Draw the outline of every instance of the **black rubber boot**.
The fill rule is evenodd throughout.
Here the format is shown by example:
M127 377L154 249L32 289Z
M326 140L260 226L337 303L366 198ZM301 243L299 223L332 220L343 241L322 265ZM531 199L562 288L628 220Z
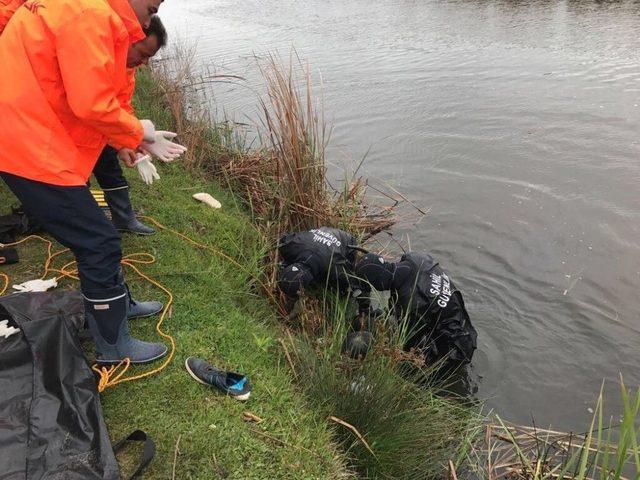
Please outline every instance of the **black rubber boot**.
M85 315L86 320L95 342L96 348L96 362L103 364L113 364L118 363L128 357L133 364L150 362L165 356L168 348L163 344L146 342L133 338L129 332L127 315L129 302L126 286L122 284L112 289L84 292Z
M132 298L130 291L126 283L125 286L129 303L128 308L128 319L149 317L161 312L163 310L164 306L160 301L153 301L139 302Z
M123 187L111 190L104 190L105 199L111 212L112 218L112 222L117 230L132 233L139 235L152 235L156 233L156 230L144 224L137 219L132 207L129 196L129 186Z

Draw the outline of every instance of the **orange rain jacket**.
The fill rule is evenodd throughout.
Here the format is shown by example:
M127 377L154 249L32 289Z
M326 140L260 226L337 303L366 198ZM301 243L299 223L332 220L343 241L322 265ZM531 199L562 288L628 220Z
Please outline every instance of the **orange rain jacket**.
M26 0L0 0L0 34L1 34L9 20L15 12Z
M128 68L127 71L127 82L126 84L118 96L118 98L123 108L130 113L134 115L134 110L132 105L132 101L135 89L135 80L136 68Z
M64 186L85 185L101 151L108 141L134 150L142 142L143 130L139 120L123 108L118 97L127 84L126 56L129 45L146 37L127 0L27 0L23 7L18 9L0 37L0 64L2 68L2 86L0 90L0 171L46 183Z

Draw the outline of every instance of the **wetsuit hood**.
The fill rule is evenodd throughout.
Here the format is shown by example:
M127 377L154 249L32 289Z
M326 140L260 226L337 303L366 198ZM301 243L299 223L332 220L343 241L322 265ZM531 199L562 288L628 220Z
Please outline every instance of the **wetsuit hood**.
M301 289L307 288L313 280L313 275L310 268L306 265L301 263L294 263L283 268L279 274L278 283L280 290L288 296L293 297L297 296Z

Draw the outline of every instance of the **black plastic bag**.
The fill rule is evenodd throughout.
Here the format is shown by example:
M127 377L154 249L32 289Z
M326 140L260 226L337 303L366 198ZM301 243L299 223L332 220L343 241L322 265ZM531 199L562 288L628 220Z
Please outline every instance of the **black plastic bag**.
M0 336L0 480L39 480L43 479L88 480L120 480L120 473L103 418L102 409L94 376L82 352L76 333L82 327L84 320L83 301L78 291L56 291L39 293L23 293L0 297L0 321L8 319L11 326L17 327L21 331L7 337Z

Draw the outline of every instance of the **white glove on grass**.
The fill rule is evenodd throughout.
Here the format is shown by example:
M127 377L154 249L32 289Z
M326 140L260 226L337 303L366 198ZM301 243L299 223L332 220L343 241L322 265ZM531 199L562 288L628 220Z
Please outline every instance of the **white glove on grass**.
M193 195L193 198L206 204L212 207L212 208L219 209L222 207L221 203L209 194L207 193L197 193Z
M54 278L47 280L40 280L40 279L28 281L17 285L13 285L12 288L20 292L44 292L52 288L57 287L57 280Z
M150 142L154 142L156 134L155 127L152 121L147 119L144 119L139 121L141 122L143 129L143 141Z
M10 336L20 331L19 329L8 325L9 320L3 320L1 321L0 322L0 337L8 338Z
M138 159L135 164L142 179L147 185L151 185L155 180L159 180L160 178L156 168L153 164L149 155L141 155Z
M187 151L187 148L179 144L172 141L177 135L177 133L165 131L156 131L154 141L147 141L147 139L141 144L141 149L149 153L155 157L166 163L174 160Z

